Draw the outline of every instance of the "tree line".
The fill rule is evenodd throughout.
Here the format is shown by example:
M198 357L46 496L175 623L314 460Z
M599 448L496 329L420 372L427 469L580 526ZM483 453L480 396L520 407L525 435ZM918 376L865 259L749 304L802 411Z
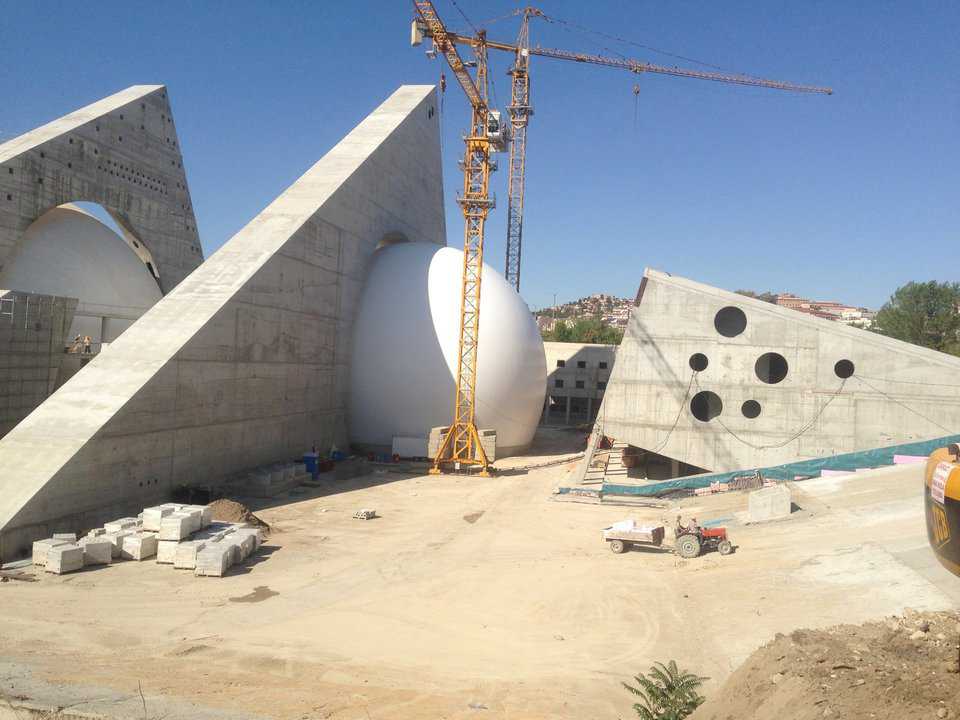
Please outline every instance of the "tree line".
M931 349L960 356L960 282L910 282L897 289L878 312L869 331ZM544 341L583 343L620 344L624 332L597 319L581 319L572 321L558 321L553 330L541 332ZM775 303L776 294L770 292L758 293L747 290L737 290L739 294Z

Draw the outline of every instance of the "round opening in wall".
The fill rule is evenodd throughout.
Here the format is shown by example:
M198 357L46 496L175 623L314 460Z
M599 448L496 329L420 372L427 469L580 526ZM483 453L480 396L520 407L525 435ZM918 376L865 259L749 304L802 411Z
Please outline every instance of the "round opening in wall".
M693 396L690 403L690 409L695 418L703 422L707 422L718 416L722 413L722 402L719 396L715 393L711 391L702 391Z
M761 355L757 360L755 366L755 371L758 378L763 382L769 384L775 384L780 382L787 376L788 370L788 365L786 359L778 353L772 352Z
M723 308L716 313L714 322L715 328L718 333L726 337L734 337L740 334L745 330L747 323L746 315L739 307L729 306Z
M834 371L837 376L842 379L848 379L855 373L855 367L852 361L846 359L842 359L837 362L834 367Z
M758 401L752 400L747 400L742 404L741 411L744 416L749 419L753 419L759 416L761 412L761 407Z
M709 362L707 357L702 353L695 353L689 357L689 364L692 370L699 372L704 371L707 367Z

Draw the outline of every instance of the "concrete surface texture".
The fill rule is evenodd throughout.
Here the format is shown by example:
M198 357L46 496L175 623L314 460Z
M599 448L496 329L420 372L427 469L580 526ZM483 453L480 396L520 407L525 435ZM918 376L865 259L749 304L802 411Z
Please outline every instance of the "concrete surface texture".
M92 201L103 206L129 235L150 250L163 292L168 292L202 262L202 251L166 87L159 85L137 85L124 90L6 142L0 145L0 272L13 259L29 226L46 212L67 202Z
M77 304L78 299L0 289L0 438L7 433L55 390L64 358L64 348Z
M960 358L955 357L648 269L616 360L600 414L604 435L712 471L730 471L944 436L960 427Z
M187 700L210 709L282 718L531 718L628 718L635 699L619 685L655 662L675 659L682 667L708 677L707 696L752 652L779 632L878 618L903 611L947 609L960 600L957 579L941 568L927 546L919 465L793 484L794 500L801 508L780 522L744 526L736 520L748 507L745 492L685 499L678 504L633 507L549 502L551 488L565 482L573 463L478 482L471 478L374 474L323 490L313 489L253 510L275 529L259 553L213 583L152 563L122 562L70 577L35 572L40 581L0 583L0 662L6 662L4 691L44 699L44 689L18 683L28 672L59 688L60 699L77 685L74 701L93 701L117 692L135 695L141 679L151 717L162 715L163 703ZM729 557L711 553L686 562L667 552L634 551L614 556L600 538L600 529L630 517L641 525L669 524L678 513L705 522L722 519L737 550ZM380 517L367 523L352 519L354 511L374 507ZM566 453L535 446L531 462Z
M345 398L349 388L352 321L369 258L380 241L400 234L411 241L445 243L438 119L434 89L429 86L402 86L283 194L0 442L0 557L16 555L29 541L61 529L93 527L108 519L165 500L173 488L184 484L214 484L244 469L298 456L313 445L346 444Z
M74 298L79 300L68 337L89 336L98 351L101 342L111 342L162 297L160 287L143 258L121 237L101 221L77 206L68 204L48 211L28 228L21 245L0 273L0 286Z
M431 428L451 423L458 360L463 250L424 243L400 243L379 249L371 264L356 317L350 395L350 429L352 442L389 451L395 436L427 439ZM543 404L546 375L542 338L526 303L495 269L483 264L479 351L477 371L477 426L495 430L497 456L502 457L525 449L531 443Z

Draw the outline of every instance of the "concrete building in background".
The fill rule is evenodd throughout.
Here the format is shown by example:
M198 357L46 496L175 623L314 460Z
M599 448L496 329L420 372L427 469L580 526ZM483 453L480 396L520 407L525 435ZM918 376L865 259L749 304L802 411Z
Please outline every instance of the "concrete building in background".
M30 413L51 392L75 373L88 358L63 353L75 335L90 336L92 353L97 353L102 342L111 342L161 297L201 263L202 254L177 136L165 86L133 86L0 145L0 287L6 290L0 308L0 437ZM73 203L95 203L116 222L119 234Z
M575 425L593 422L596 418L613 368L617 345L576 343L544 342L547 372L547 391L540 422L544 425Z
M163 235L151 251L158 262L161 288L169 292L107 348L0 441L0 558L16 557L34 539L59 531L81 530L166 499L179 485L211 485L252 467L297 456L311 447L346 446L353 322L369 261L378 245L396 238L443 245L445 238L437 99L432 86L401 87L306 173L187 278L177 283L199 256L189 252L189 236ZM161 97L161 88L133 99L133 111L146 112ZM129 110L112 107L118 122L129 123ZM50 201L55 206L72 199L60 195ZM68 140L58 128L57 143Z
M758 300L652 270L647 270L606 390L598 425L606 436L709 471L732 471L946 436L960 429L960 359Z

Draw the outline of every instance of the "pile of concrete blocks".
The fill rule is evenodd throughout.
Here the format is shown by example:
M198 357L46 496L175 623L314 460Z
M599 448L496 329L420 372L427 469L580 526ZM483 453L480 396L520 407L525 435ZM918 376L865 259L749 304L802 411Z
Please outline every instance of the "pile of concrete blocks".
M790 488L784 484L778 484L750 492L748 499L748 506L749 522L763 522L787 517L791 514L792 502Z
M108 564L119 558L141 561L155 557L157 563L172 565L176 568L193 570L197 576L222 576L235 564L244 560L257 550L262 542L262 530L239 523L213 522L211 507L167 503L162 505L145 508L139 517L121 518L94 529L78 541L74 534L57 534L50 538L36 541L33 546L33 563L52 573L61 574L78 570L85 566Z

